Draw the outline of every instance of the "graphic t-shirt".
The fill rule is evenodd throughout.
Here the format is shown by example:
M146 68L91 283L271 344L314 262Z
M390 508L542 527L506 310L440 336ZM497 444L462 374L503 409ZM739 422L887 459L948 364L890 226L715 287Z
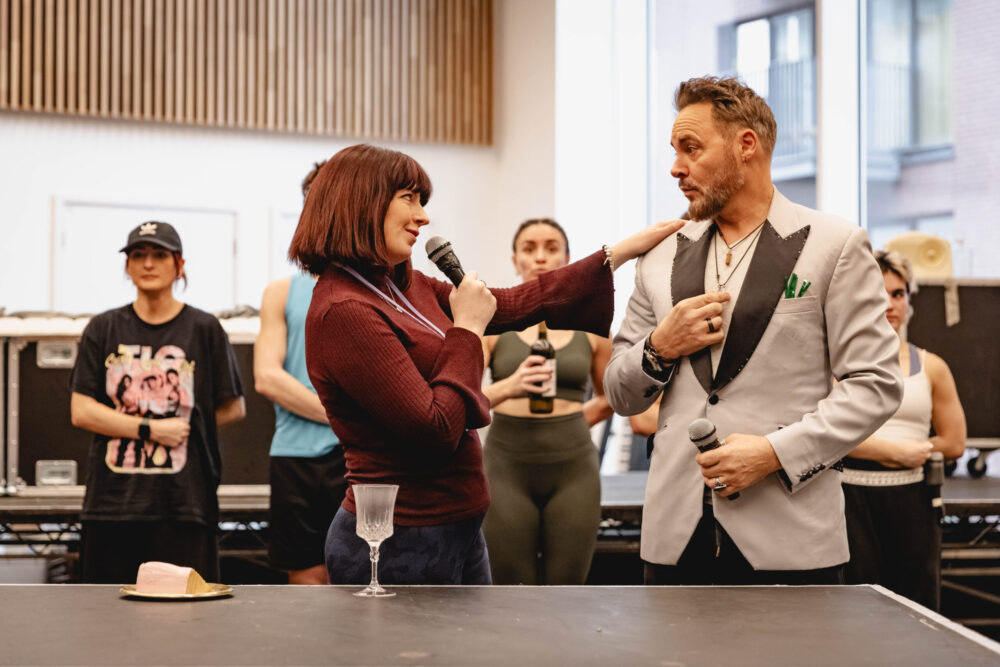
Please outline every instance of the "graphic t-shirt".
M212 524L218 520L217 486L221 477L221 462L214 410L221 404L243 393L233 349L216 317L187 305L169 322L153 325L140 320L131 304L94 317L84 331L71 378L72 391L87 395L119 412L153 419L182 418L191 424L188 440L172 448L151 440L110 437L96 433L89 458L87 486L82 515L83 520L150 520L173 519Z

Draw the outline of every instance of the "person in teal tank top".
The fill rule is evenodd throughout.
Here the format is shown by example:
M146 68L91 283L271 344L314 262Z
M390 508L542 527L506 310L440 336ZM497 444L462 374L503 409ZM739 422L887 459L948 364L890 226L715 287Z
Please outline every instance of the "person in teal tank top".
M260 311L261 326L254 350L255 389L274 403L276 422L270 453L269 557L272 566L288 573L290 584L328 584L324 558L325 535L346 491L344 455L306 371L304 336L304 327L315 279L306 273L271 282L265 290Z
M273 567L287 572L291 584L327 584L328 577L324 559L325 539L330 524L346 493L345 466L343 451L308 375L306 365L304 327L316 279L308 273L299 274L271 282L264 291L260 313L261 326L254 348L255 389L274 403L276 423L270 451L269 559ZM301 185L305 195L323 162L316 164Z
M276 281L277 292L285 291L285 303L282 315L286 325L286 351L282 369L311 393L308 397L302 394L285 401L275 403L276 426L270 449L271 456L316 458L332 451L339 441L326 421L324 412L317 412L311 400L317 396L306 370L304 332L303 327L316 279L300 272L288 279ZM293 403L288 407L283 406L283 402Z
M495 413L484 447L484 461L492 499L483 526L489 552L494 584L542 584L569 585L585 583L593 555L600 518L600 485L598 456L588 428L613 414L603 394L603 373L611 352L610 339L579 331L548 331L549 340L556 349L555 398L552 414L531 414L527 394L547 385L554 379L540 356L530 354L530 346L538 337L538 325L528 329L484 338L484 356L494 381L484 391ZM523 222L514 236L512 261L524 283L569 262L568 238L559 224L548 218ZM593 380L594 398L583 402L588 380Z

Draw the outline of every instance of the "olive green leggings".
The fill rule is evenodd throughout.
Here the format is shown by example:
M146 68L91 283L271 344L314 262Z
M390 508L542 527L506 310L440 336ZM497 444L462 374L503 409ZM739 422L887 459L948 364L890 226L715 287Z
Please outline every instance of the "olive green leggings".
M594 552L600 518L600 484L598 458L581 412L559 417L536 419L495 414L484 448L484 461L491 492L491 505L483 523L494 584L528 584L572 585L585 583Z

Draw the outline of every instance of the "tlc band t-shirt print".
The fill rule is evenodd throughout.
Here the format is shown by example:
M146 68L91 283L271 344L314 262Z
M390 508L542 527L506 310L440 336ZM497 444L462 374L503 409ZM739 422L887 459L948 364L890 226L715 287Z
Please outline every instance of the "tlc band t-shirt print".
M195 361L187 361L184 350L175 345L165 345L154 351L151 346L119 344L117 354L110 354L105 361L106 373L106 391L116 410L125 414L156 419L180 417L189 422L194 402L194 383ZM183 469L187 459L187 440L175 447L168 447L149 440L112 438L108 441L105 462L110 469L119 473L175 473Z
M87 396L119 414L129 415L127 426L110 436L95 432L86 465L86 490L81 518L85 520L144 521L166 519L214 525L218 514L216 490L221 480L222 461L214 413L220 405L243 394L235 353L217 317L186 304L174 318L164 323L148 323L138 317L131 303L93 316L82 334L70 380L72 392ZM173 447L138 437L139 418L149 418L154 434L160 419L183 419L191 426L187 439Z

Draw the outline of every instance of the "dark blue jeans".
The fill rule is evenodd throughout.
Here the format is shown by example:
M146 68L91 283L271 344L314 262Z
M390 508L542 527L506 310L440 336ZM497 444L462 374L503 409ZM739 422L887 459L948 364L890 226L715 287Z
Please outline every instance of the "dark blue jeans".
M394 534L382 543L379 550L378 579L383 585L492 585L488 555L481 529L482 516L453 523L428 526L394 526ZM371 581L370 551L365 541L356 535L356 515L340 507L331 523L327 537L325 551L326 564L331 584L364 585Z

